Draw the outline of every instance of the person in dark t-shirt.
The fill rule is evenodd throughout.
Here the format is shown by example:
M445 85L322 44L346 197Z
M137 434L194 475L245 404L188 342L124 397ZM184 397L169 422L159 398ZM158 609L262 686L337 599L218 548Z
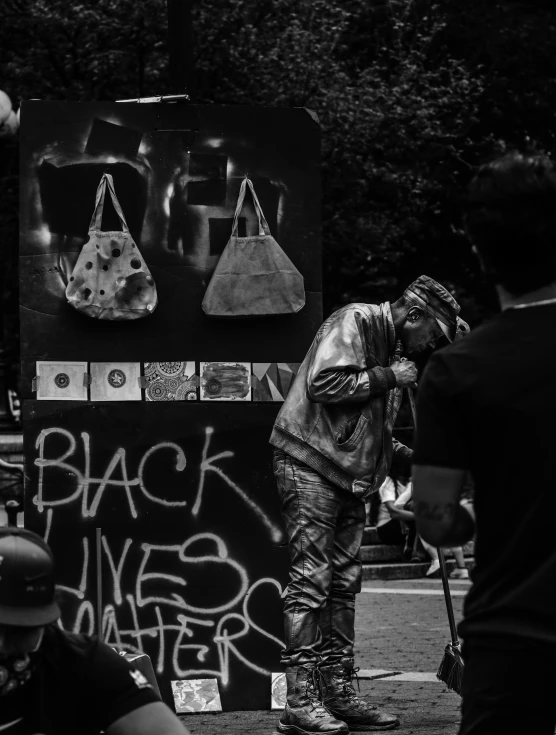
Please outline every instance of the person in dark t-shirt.
M189 735L187 730L154 691L146 677L112 649L96 638L65 632L56 623L60 613L54 597L53 557L49 547L38 535L24 529L3 526L0 530L0 735L99 735L102 729L108 735Z
M556 669L553 664L556 641L556 441L556 168L549 158L512 153L480 168L469 189L465 227L484 268L496 287L502 312L458 342L432 355L419 386L417 402L417 427L413 470L415 509L419 531L430 544L446 546L468 542L476 528L475 567L459 630L463 640L464 670L460 735L531 733L552 735L556 721ZM475 487L473 506L459 500L466 471L471 473Z

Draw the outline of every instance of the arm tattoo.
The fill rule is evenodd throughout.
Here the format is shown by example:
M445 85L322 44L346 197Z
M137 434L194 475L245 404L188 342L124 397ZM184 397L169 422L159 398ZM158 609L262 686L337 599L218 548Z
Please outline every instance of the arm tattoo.
M454 518L456 509L456 503L436 503L434 504L423 501L417 501L415 505L415 513L417 517L432 521L449 521Z

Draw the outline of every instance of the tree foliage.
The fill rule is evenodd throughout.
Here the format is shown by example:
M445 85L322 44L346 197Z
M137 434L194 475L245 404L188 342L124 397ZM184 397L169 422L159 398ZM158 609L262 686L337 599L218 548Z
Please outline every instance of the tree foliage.
M323 226L326 310L348 301L393 299L412 278L424 272L446 283L462 303L468 320L476 324L494 308L491 289L483 282L460 229L460 194L477 164L509 147L553 150L556 97L556 17L550 5L474 0L211 0L193 0L196 80L196 101L202 103L301 106L316 110L322 125ZM0 8L0 85L15 99L117 99L168 93L166 0L83 0L77 4L54 0L4 0ZM0 233L5 250L14 241L13 220L2 215ZM1 207L14 206L9 196Z
M166 84L166 5L164 0L88 0L73 3L62 0L3 0L0 12L0 47L3 51L1 68L2 82L19 99L40 99L107 100L161 93L161 85Z
M354 300L376 301L394 297L409 280L423 272L442 279L460 300L471 323L477 323L496 308L491 288L484 282L460 228L460 196L476 165L510 147L552 149L555 102L555 62L550 48L556 37L555 17L551 10L520 3L484 3L479 0L396 0L313 2L298 0L242 0L200 0L196 9L199 97L205 101L310 106L318 112L322 124L323 228L326 308Z

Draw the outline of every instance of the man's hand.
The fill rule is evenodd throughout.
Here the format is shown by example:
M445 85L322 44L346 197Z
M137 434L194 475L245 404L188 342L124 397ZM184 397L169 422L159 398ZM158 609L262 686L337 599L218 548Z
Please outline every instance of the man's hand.
M411 361L406 360L399 362L395 362L390 366L396 377L396 387L405 387L414 388L416 385L416 381L418 376L418 372L415 363Z

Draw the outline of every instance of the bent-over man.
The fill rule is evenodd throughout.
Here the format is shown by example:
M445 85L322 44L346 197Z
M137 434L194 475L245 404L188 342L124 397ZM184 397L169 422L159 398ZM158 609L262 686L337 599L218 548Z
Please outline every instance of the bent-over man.
M357 697L353 687L355 594L360 591L362 574L359 554L365 523L365 499L382 485L393 461L403 475L410 475L411 450L392 439L392 430L401 400L402 387L414 386L418 372L413 362L396 360L398 342L407 354L426 350L445 337L451 340L456 332L459 305L445 288L427 276L420 276L393 304L350 304L333 313L320 328L276 420L271 439L274 449L274 470L290 547L290 578L284 602L285 644L281 662L286 666L287 703L278 726L279 733L346 733L350 730L386 730L399 726L398 717L380 710Z

